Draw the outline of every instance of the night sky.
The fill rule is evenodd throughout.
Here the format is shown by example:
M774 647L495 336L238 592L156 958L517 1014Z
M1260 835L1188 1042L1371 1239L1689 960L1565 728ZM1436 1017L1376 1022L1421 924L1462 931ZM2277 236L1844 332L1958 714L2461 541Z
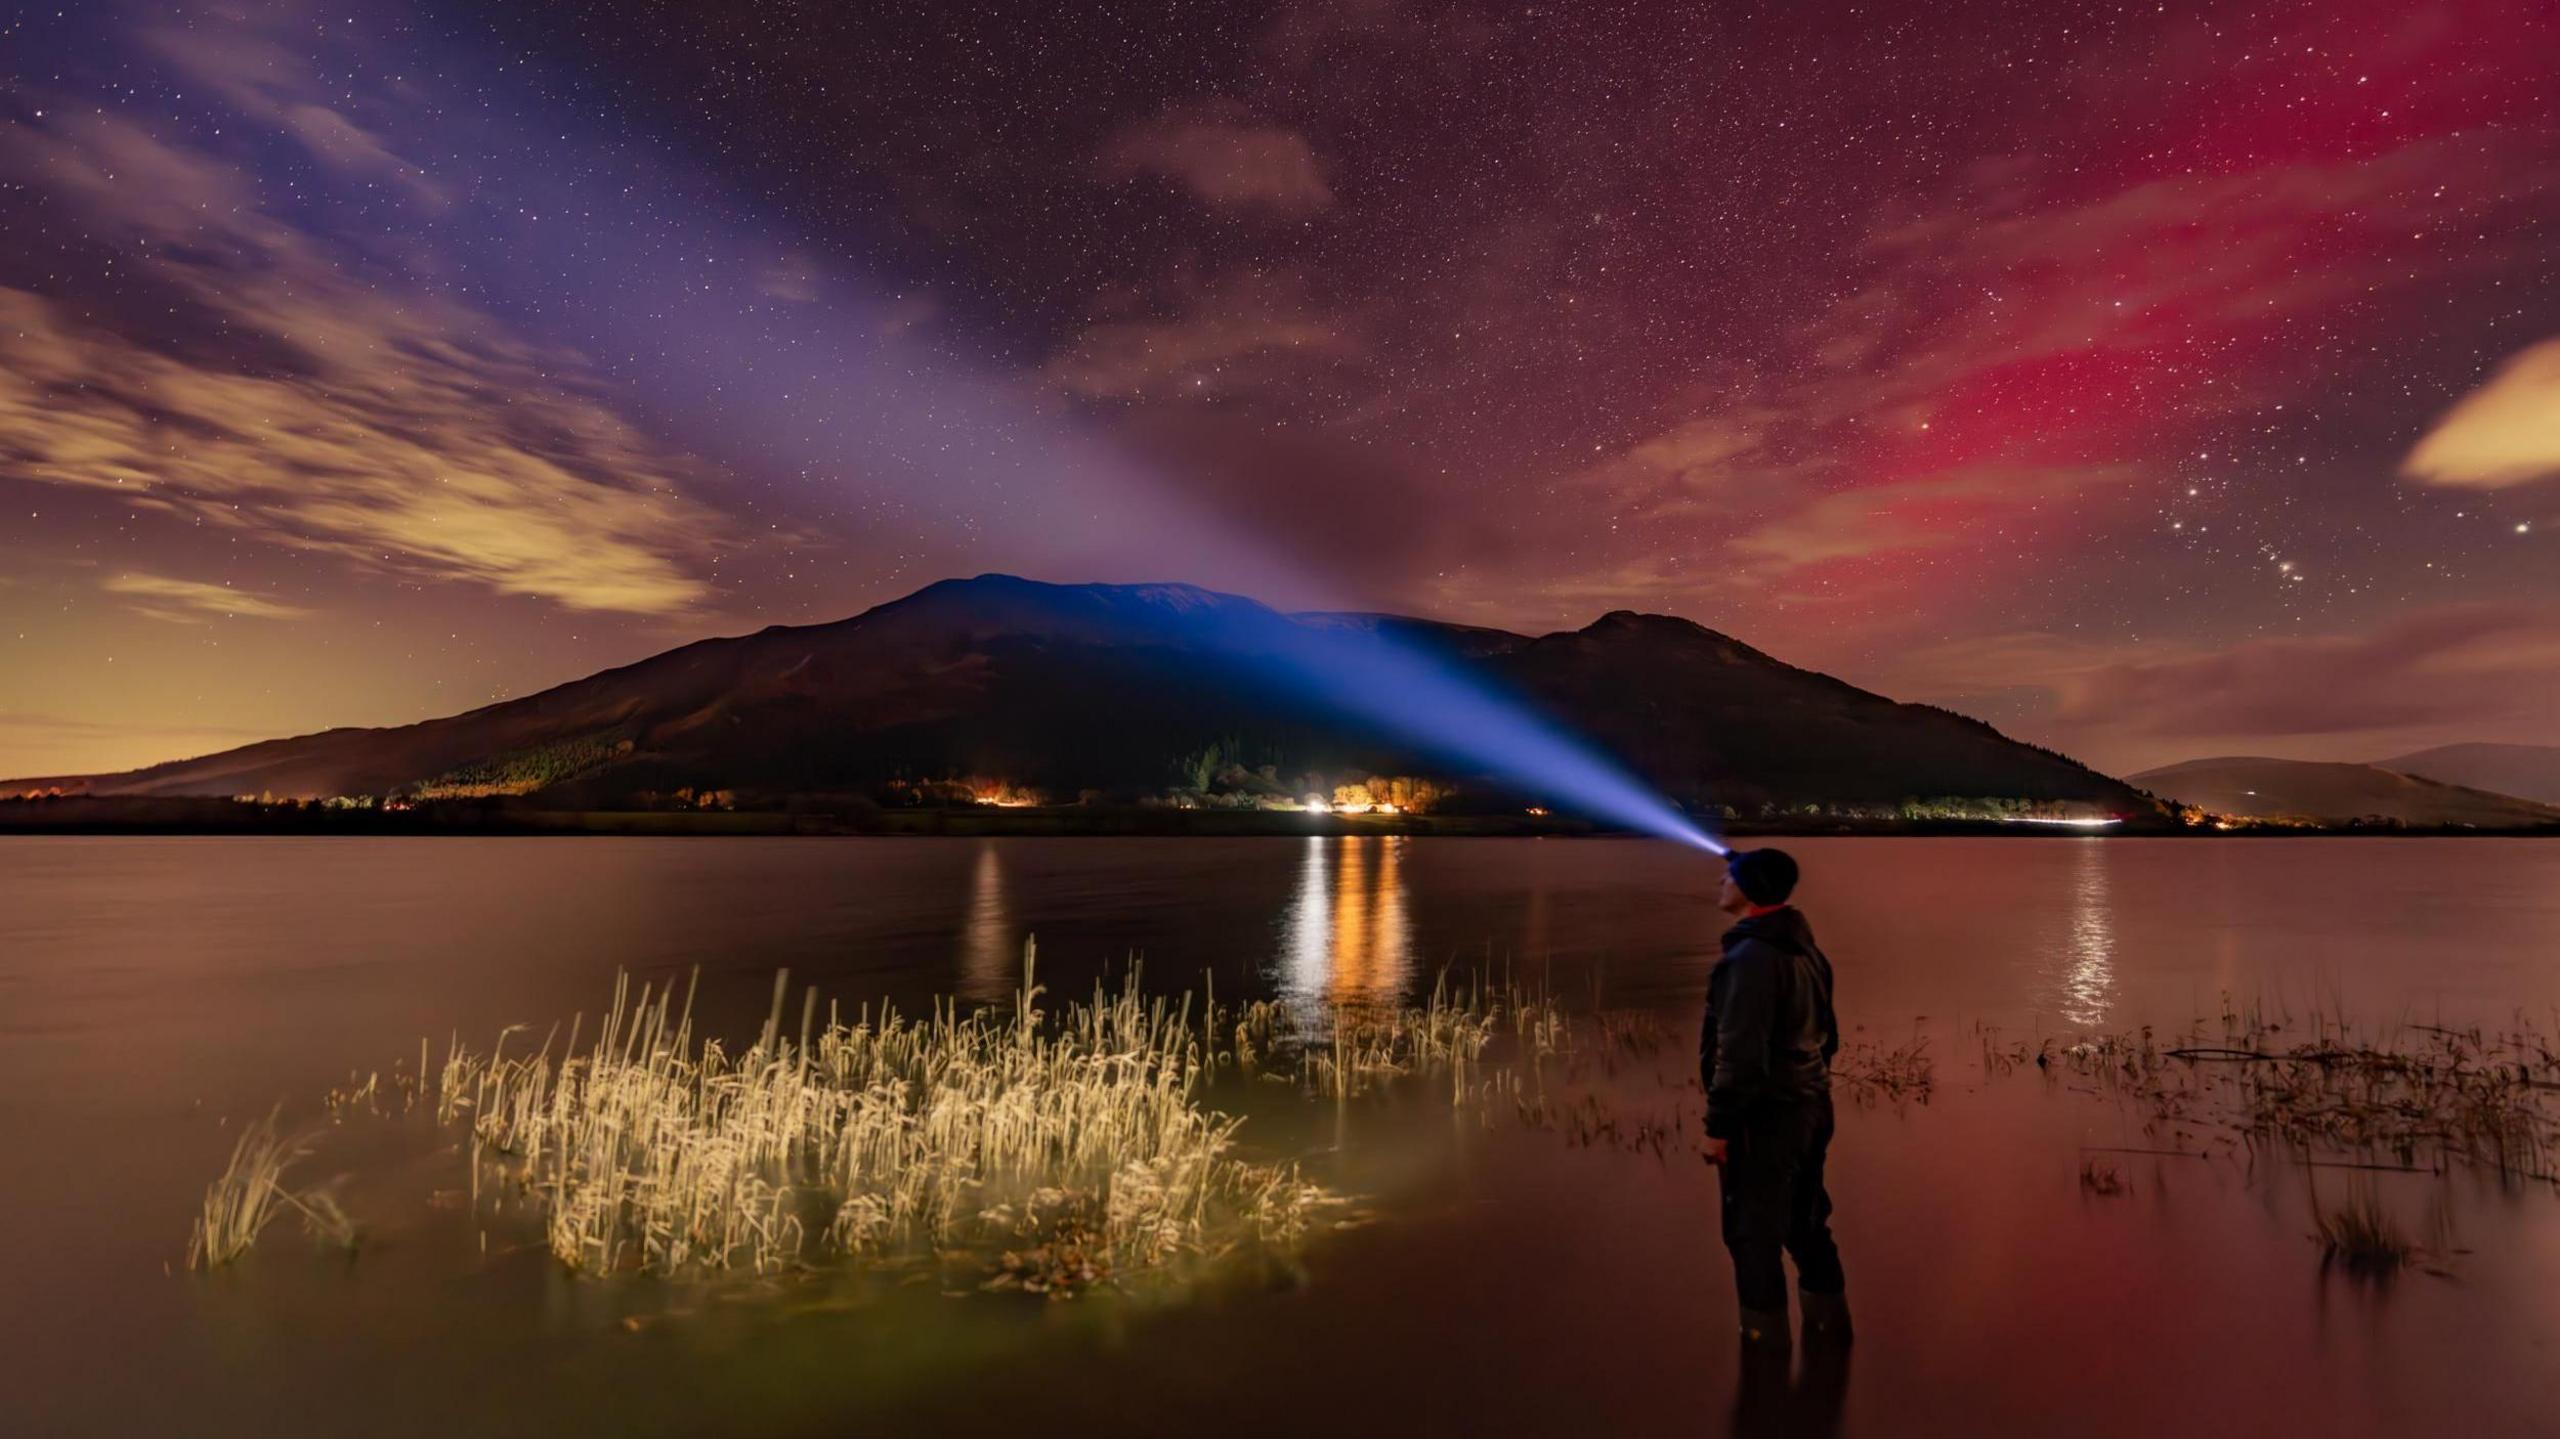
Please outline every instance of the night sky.
M1201 582L1294 607L1381 608L1542 632L1626 607L1681 615L1892 696L1948 704L2118 772L2217 752L2364 759L2458 739L2560 742L2560 20L2549 4L1676 3L1019 5L641 1L80 3L14 12L0 58L0 776L113 769L336 724L394 724L518 695L702 636L838 618L952 574Z

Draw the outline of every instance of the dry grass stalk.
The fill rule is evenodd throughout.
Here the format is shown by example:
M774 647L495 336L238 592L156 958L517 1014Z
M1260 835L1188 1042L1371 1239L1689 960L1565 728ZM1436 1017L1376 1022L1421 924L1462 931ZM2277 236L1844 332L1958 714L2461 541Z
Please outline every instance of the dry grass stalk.
M1926 1104L1934 1091L1934 1065L1925 1037L1894 1047L1861 1037L1845 1046L1835 1058L1831 1070L1834 1087L1856 1103Z
M186 1260L189 1269L215 1267L232 1262L245 1253L276 1214L283 1173L303 1154L303 1149L279 1136L275 1112L242 1128L223 1173L208 1187L191 1235Z
M208 1187L190 1237L185 1263L191 1269L219 1267L237 1260L252 1247L261 1233L286 1208L300 1213L314 1236L351 1249L356 1241L356 1228L332 1195L324 1190L288 1191L283 1182L286 1172L310 1151L306 1143L280 1134L277 1113L271 1113L243 1128L224 1170Z
M1299 1046L1299 1079L1310 1091L1344 1100L1404 1076L1424 1073L1447 1076L1452 1104L1466 1103L1472 1081L1506 1019L1518 1035L1523 1052L1534 1057L1553 1053L1564 1041L1566 1027L1560 1007L1549 997L1512 990L1490 991L1479 988L1453 994L1444 974L1423 1006L1332 1006L1325 1012L1323 1028L1330 1042ZM1265 1011L1258 1046L1265 1054L1284 1044L1284 1037L1272 1031L1281 1011Z
M817 1024L814 1000L804 1000L797 1043L783 1030L784 979L761 1037L740 1056L694 1034L689 1005L646 986L634 1002L625 979L589 1049L505 1054L506 1035L486 1057L456 1047L443 1070L440 1111L463 1116L505 1180L540 1204L552 1253L577 1270L788 1267L817 1257L1030 1236L1066 1220L1089 1227L1092 1248L1120 1267L1142 1267L1242 1237L1288 1243L1329 1199L1290 1167L1245 1162L1230 1154L1239 1121L1198 1101L1215 1014L1195 1023L1190 999L1147 998L1135 977L1048 1014L1026 953L1025 981L1012 1010L962 1015L947 1001L919 1019L884 1008Z

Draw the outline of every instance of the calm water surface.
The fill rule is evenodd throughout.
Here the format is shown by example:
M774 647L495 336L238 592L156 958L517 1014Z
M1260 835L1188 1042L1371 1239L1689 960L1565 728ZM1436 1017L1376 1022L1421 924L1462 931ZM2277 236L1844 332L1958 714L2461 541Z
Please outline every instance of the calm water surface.
M313 1113L323 1089L443 1039L597 1011L618 969L655 979L699 965L714 1026L750 1032L780 965L844 1001L1006 996L1031 932L1053 988L1140 963L1150 985L1307 1000L1418 993L1444 970L1510 969L1588 1002L1659 1008L1686 1043L1714 931L1712 866L1658 844L1591 840L279 840L0 839L0 1200L16 1252L0 1303L0 1431L12 1433L941 1433L1024 1429L1726 1432L1737 1412L1729 1277L1711 1231L1712 1180L1693 1162L1567 1148L1554 1134L1461 1125L1429 1103L1256 1108L1247 1135L1376 1203L1380 1221L1311 1246L1298 1269L1181 1296L1037 1306L903 1289L826 1300L564 1279L539 1252L479 1245L457 1215L388 1222L353 1264L319 1258L286 1227L235 1273L174 1275L190 1214L242 1116ZM2057 1086L1979 1075L1975 1025L2020 1035L2182 1024L2233 1001L2380 1023L2560 1016L2560 844L2520 841L1803 840L1804 902L1838 967L1844 1025L1932 1041L1940 1087L1927 1106L1844 1114L1834 1181L1862 1335L1850 1370L1745 1405L1811 1434L2552 1433L2560 1398L2560 1196L2464 1181L2383 1180L2395 1208L2453 1225L2452 1273L2365 1287L2320 1274L2300 1172L2126 1155L2127 1197L2082 1194L2083 1148L2156 1146L2136 1115ZM411 1156L368 1169L350 1197L394 1207L459 1181L459 1161ZM366 1159L362 1127L336 1132L316 1166Z

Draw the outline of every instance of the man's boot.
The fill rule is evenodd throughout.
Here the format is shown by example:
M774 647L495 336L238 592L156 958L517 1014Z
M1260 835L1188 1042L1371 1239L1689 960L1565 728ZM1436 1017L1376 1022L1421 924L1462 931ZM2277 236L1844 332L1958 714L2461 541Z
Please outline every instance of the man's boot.
M1743 1309L1733 1412L1729 1428L1733 1439L1775 1439L1790 1434L1792 1348L1786 1312Z
M1804 1290L1799 1294L1803 1317L1804 1336L1808 1349L1816 1345L1845 1346L1851 1341L1852 1328L1845 1294L1825 1294Z
M1746 1349L1761 1348L1783 1352L1790 1347L1788 1316L1784 1310L1763 1311L1745 1308L1740 1311L1740 1333Z

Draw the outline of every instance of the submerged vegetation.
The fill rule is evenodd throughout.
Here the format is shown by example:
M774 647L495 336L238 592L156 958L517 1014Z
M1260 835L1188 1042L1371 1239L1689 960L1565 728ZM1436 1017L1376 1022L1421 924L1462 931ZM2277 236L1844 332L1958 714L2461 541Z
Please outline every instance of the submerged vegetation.
M2124 1194L2128 1187L2118 1167L2112 1162L2084 1156L2080 1165L2079 1180L2082 1192L2099 1197L2115 1197Z
M189 1268L220 1266L246 1253L275 1214L284 1172L298 1156L298 1150L279 1137L274 1113L243 1127L223 1174L208 1188L191 1236L187 1256Z
M1401 1085L1489 1125L1506 1118L1582 1148L1694 1153L1702 1108L1694 1076L1665 1077L1658 1062L1670 1037L1659 1015L1616 1009L1573 1016L1552 995L1511 982L1438 983L1421 1004L1223 1005L1210 995L1148 996L1135 973L1052 1010L1026 945L1023 981L1012 1002L965 1013L947 999L920 1018L866 1005L850 1017L803 989L792 1025L788 974L777 976L768 1021L742 1052L695 1031L692 991L619 981L599 1027L578 1018L531 1046L509 1029L485 1052L449 1040L439 1063L421 1045L416 1075L370 1076L326 1096L334 1119L425 1107L440 1125L467 1132L473 1208L529 1213L549 1253L581 1274L776 1271L976 1256L991 1287L1062 1297L1195 1258L1289 1248L1323 1225L1350 1221L1348 1199L1304 1178L1295 1164L1240 1153L1242 1119L1207 1102L1221 1080L1273 1083L1340 1104ZM195 1248L214 1264L246 1252L280 1204L352 1234L326 1196L287 1191L280 1176L308 1147L279 1138L272 1118L246 1132L208 1194ZM1924 1040L1901 1046L1854 1041L1835 1069L1851 1102L1927 1102L1933 1078Z
M545 1247L568 1269L591 1274L787 1269L968 1254L989 1256L989 1286L1058 1296L1191 1257L1291 1246L1348 1204L1285 1163L1240 1155L1240 1120L1203 1097L1218 1075L1277 1080L1342 1101L1403 1078L1430 1075L1455 1106L1491 1096L1479 1066L1498 1042L1541 1057L1572 1046L1560 1007L1515 987L1438 988L1421 1006L1330 1006L1311 1016L1265 1000L1232 1009L1208 998L1148 996L1135 975L1051 1010L1028 948L1015 1002L967 1013L945 1000L922 1017L866 1006L849 1017L805 989L790 1025L788 974L776 976L772 1012L758 1037L739 1054L695 1031L692 994L619 980L602 1023L511 1050L512 1029L484 1052L452 1042L424 1084L402 1076L393 1091L469 1134L473 1205L522 1206L537 1218ZM200 1245L214 1263L246 1251L278 1202L299 1203L278 1180L301 1148L276 1138L272 1121L245 1136L207 1195ZM373 1079L328 1097L333 1115L381 1109L382 1085Z
M2502 1178L2560 1184L2560 1060L2551 1038L2521 1017L2503 1030L2418 1024L2367 1032L2331 1015L2313 1015L2296 1029L2255 1009L2226 1008L2217 1022L2168 1039L2150 1029L2028 1044L1984 1036L1985 1069L2008 1074L2028 1067L2088 1083L2134 1104L2153 1136L2303 1160L2439 1173L2458 1168L2484 1170Z
M2322 1205L2315 1192L2312 1203L2316 1237L2325 1263L2337 1265L2352 1275L2371 1278L2388 1277L2413 1259L2419 1250L2384 1206L2370 1184L2350 1184L2345 1200L2335 1208Z
M1287 1154L1248 1149L1234 1097L1277 1091L1340 1105L1389 1091L1445 1104L1472 1123L1554 1133L1569 1146L1669 1158L1695 1152L1704 1104L1685 1052L1660 1014L1596 1008L1573 1014L1542 988L1444 977L1420 1003L1220 1003L1214 994L1149 995L1135 972L1053 1005L1027 948L1013 1001L968 1011L944 999L919 1016L868 1004L850 1015L777 974L767 1021L743 1050L696 1030L693 988L618 982L599 1026L576 1017L535 1044L510 1028L485 1052L448 1040L439 1062L422 1043L414 1072L369 1077L327 1097L337 1122L406 1108L466 1134L470 1202L479 1223L529 1227L558 1263L579 1274L754 1274L926 1264L963 1272L964 1287L1066 1297L1236 1255L1279 1255L1324 1229L1357 1221L1351 1198L1310 1180ZM2024 1043L1979 1030L1985 1075L2025 1073L2126 1106L2153 1147L2097 1152L2271 1159L2286 1170L2486 1171L2509 1180L2558 1183L2560 1055L2524 1021L2499 1031L2416 1025L2370 1034L2323 1016L2301 1025L2227 1008L2219 1021L2167 1039L2149 1029ZM352 1246L355 1226L327 1191L287 1187L285 1172L312 1149L269 1117L244 1129L191 1230L190 1266L234 1261L287 1209L318 1235ZM1853 1033L1833 1064L1834 1090L1848 1106L1928 1105L1937 1080L1926 1034L1902 1040ZM2360 1276L2390 1273L2420 1254L2365 1182L2336 1207L2309 1203L2324 1259ZM2127 1173L2084 1149L2078 1189L2095 1198L2129 1193Z
M284 1182L286 1171L309 1152L307 1144L280 1134L274 1112L243 1127L223 1174L208 1188L190 1237L186 1260L189 1269L221 1267L247 1253L270 1222L288 1208L300 1214L315 1236L352 1249L355 1239L354 1225L326 1189L289 1190Z
M592 1045L516 1055L453 1048L434 1087L439 1118L468 1123L480 1154L503 1184L539 1205L549 1250L569 1268L597 1273L743 1267L761 1272L824 1258L989 1241L1012 1245L1069 1236L1120 1267L1142 1267L1243 1241L1293 1242L1332 1198L1285 1165L1248 1162L1232 1153L1239 1121L1198 1100L1218 1014L1142 995L1135 980L1047 1013L1028 961L1015 1009L962 1014L946 1003L922 1018L870 1010L818 1019L815 991L804 991L795 1040L783 1024L787 977L777 978L774 1017L740 1055L694 1033L690 992L680 1009L671 990L631 998L623 981Z

